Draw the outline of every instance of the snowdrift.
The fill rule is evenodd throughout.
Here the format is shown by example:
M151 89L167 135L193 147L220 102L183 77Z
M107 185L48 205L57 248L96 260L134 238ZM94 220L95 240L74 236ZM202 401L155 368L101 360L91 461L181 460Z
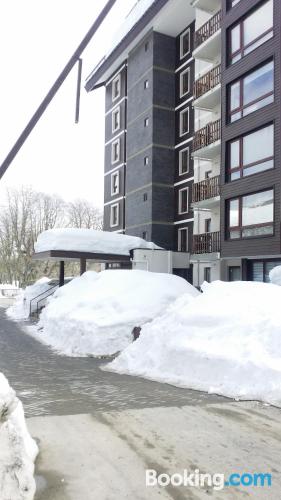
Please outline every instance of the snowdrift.
M163 382L218 394L238 399L254 399L281 406L281 287L271 284L248 282L239 282L227 283L219 281L203 285L203 294L192 299L187 295L179 298L163 315L144 327L138 340L121 353L106 369L117 372L140 376Z
M43 341L51 345L59 351L70 356L99 355L110 355L122 350L132 342L132 329L136 326L142 326L164 312L168 305L181 295L187 293L194 297L200 293L184 280L174 275L151 273L146 271L128 270L107 270L100 273L90 271L75 279L70 283L56 291L41 314L37 336Z
M41 294L40 299L44 299L45 294L47 296L50 289L52 285L49 285L50 279L46 277L43 277L35 282L34 284L26 287L18 296L15 302L12 306L7 309L6 313L9 318L16 320L23 320L28 318L30 313L30 303L33 298ZM31 308L33 313L36 309L36 302L34 301Z
M32 500L35 494L34 463L38 450L36 443L30 436L25 423L23 407L21 403L17 398L15 393L2 373L0 373L0 496L1 500Z

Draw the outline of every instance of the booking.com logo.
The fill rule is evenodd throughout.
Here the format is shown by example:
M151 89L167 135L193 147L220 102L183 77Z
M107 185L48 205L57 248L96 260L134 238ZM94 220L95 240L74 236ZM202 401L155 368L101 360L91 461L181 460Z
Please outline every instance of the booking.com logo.
M171 485L176 487L180 486L200 488L206 486L212 487L215 490L221 490L227 487L271 487L272 477L270 473L233 473L229 475L227 479L226 479L224 474L217 473L213 474L205 473L200 473L199 469L195 469L193 472L189 472L185 468L182 473L166 474L168 473L157 473L157 471L153 469L146 469L146 487L156 486L165 487Z

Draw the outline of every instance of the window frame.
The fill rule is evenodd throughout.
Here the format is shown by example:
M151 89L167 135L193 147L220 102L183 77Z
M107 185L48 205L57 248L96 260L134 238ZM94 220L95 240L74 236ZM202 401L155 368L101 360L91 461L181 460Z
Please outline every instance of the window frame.
M252 239L260 238L273 237L275 233L275 191L274 187L269 188L250 193L246 193L243 195L234 197L227 200L226 221L226 239L229 241L238 241ZM268 222L249 225L243 226L242 223L243 209L243 205L242 201L245 197L265 192L272 191L273 195L273 218L272 222ZM256 228L268 226L272 226L272 233L268 234L253 235L247 236L242 235L243 230L251 228ZM230 226L230 202L237 200L238 202L238 226ZM240 232L240 236L236 238L230 238L230 231L235 231Z
M120 225L119 217L120 211L120 204L118 203L114 203L110 205L110 227L116 227ZM113 224L113 209L116 208L117 208L117 213L116 217L117 221L116 224Z
M189 166L190 160L190 147L188 146L183 149L179 151L179 166L178 173L179 171L179 176L182 176L188 174L190 170L190 164ZM188 151L188 152L187 171L185 172L182 171L182 164L183 166L182 158L182 154L186 151Z
M180 90L179 95L180 93L180 98L182 98L190 93L191 89L190 88L190 82L191 78L190 71L190 67L188 67L180 73ZM184 94L183 91L183 78L188 72L188 89Z
M264 2L260 4L246 16L241 19L236 23L230 27L228 34L228 38L229 50L228 59L230 64L234 64L239 61L244 57L262 45L269 40L274 36L274 23L272 27L246 45L244 45L244 22L247 20L265 4L269 0L265 0ZM232 40L231 36L233 29L237 28L239 26L240 49L239 47L233 54L232 49ZM245 50L255 44L269 33L272 32L272 36L264 41L259 45L255 47L249 52L245 55ZM236 61L232 62L235 57L240 54L242 56Z
M119 136L116 140L112 141L111 146L111 163L112 165L119 162L120 161L121 147L120 141L120 137ZM118 155L117 159L114 160L114 145L115 145L118 144Z
M149 156L145 155L147 156L144 156L144 166L147 166L149 163Z
M230 83L228 89L228 121L231 123L235 123L246 116L248 116L254 112L258 111L264 107L269 105L273 103L275 98L275 64L274 59L270 59L252 70L244 75L240 78ZM244 98L244 85L243 85L245 78L246 78L271 62L273 63L273 90L257 98L250 102L245 105L243 104ZM231 87L236 84L239 83L239 106L231 110ZM273 97L273 101L264 105L253 111L248 114L244 115L244 110L253 105L270 97L272 95ZM240 117L233 121L231 120L231 116L240 112L241 113Z
M257 129L253 130L249 133L243 135L231 140L227 143L227 166L228 164L226 175L227 173L227 182L235 182L236 180L240 180L246 177L246 178L275 168L275 126L274 121L270 123L262 126ZM273 156L263 158L259 160L246 165L247 166L243 165L244 139L249 136L261 130L268 128L268 127L273 126ZM239 141L239 166L231 168L231 144ZM244 171L254 166L271 160L273 161L273 166L267 169L262 170L249 175L244 176ZM240 172L240 177L236 179L231 180L231 174L235 172Z
M178 229L178 251L181 252L188 252L189 248L189 232L187 227L183 227ZM182 233L185 232L186 232L185 241L186 250L182 250Z
M146 117L144 120L144 128L147 128L149 125L149 117Z
M111 196L114 196L120 193L120 170L117 170L111 174ZM114 177L117 177L117 190L115 193L114 190Z
M112 96L112 102L115 102L121 95L121 73L119 73L112 81L112 93L111 98ZM118 82L118 86L119 90L117 94L115 95L114 96L115 83Z
M178 194L178 215L180 215L187 214L189 211L189 188L187 185L186 187L179 189ZM182 194L185 190L187 193L187 204L186 202L187 207L186 211L182 211L181 209L182 201Z
M121 110L120 106L118 106L112 110L112 133L114 133L119 130L120 130L121 126ZM116 114L118 117L117 122L117 126L115 129L115 118Z
M189 26L180 36L180 60L181 60L187 56L191 51L191 37L190 28ZM189 44L189 50L185 53L184 54L183 47L183 41L184 37L188 34Z
M190 128L190 106L187 106L187 107L180 111L179 122L179 136L181 137L185 135L189 134ZM185 132L182 131L183 123L183 114L185 113L188 112L188 130Z
M147 90L149 87L149 79L145 79L144 82L144 90Z

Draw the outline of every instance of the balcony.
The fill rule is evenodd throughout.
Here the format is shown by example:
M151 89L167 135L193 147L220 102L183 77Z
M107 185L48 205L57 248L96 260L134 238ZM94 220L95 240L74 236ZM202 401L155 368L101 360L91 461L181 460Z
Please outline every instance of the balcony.
M220 177L218 174L217 176L207 179L201 181L193 184L192 189L192 204L196 204L197 207L202 206L210 208L213 205L217 204L219 200L220 192Z
M201 77L196 80L194 84L193 94L194 98L193 106L201 109L205 109L209 110L212 109L218 105L220 101L220 94L221 72L221 65L219 64Z
M211 13L219 9L221 5L221 0L194 0L193 5L194 8L198 8L205 11L209 13Z
M193 157L196 157L206 159L212 159L220 154L221 123L220 119L209 123L204 127L196 131L194 136L192 148L193 152Z
M197 255L202 254L216 253L220 252L220 232L218 231L216 232L203 233L201 234L193 235L193 246L192 253Z
M213 16L195 32L194 43L194 48L193 55L195 58L202 59L208 61L214 60L220 53L221 49L221 38L220 34L221 22L221 10L220 10Z

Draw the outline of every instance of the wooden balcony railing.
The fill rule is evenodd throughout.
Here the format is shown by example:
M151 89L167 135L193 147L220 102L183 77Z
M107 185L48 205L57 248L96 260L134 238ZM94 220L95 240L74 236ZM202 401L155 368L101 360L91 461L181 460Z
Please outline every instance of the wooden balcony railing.
M221 25L221 10L220 10L211 18L195 32L194 48L195 47L196 48L209 38L217 31L220 29Z
M200 149L209 145L215 142L220 139L221 135L221 120L219 119L209 123L204 127L196 131L194 136L193 143L193 151Z
M195 235L193 235L193 246L192 253L195 254L202 254L215 252L219 252L220 250L220 233L219 231L217 232L212 232Z
M220 194L220 177L219 175L217 176L203 180L197 183L193 184L192 189L192 202L198 202L219 196Z
M198 79L194 82L194 89L193 93L194 99L196 99L200 97L218 85L221 81L221 65L218 65L207 73Z

